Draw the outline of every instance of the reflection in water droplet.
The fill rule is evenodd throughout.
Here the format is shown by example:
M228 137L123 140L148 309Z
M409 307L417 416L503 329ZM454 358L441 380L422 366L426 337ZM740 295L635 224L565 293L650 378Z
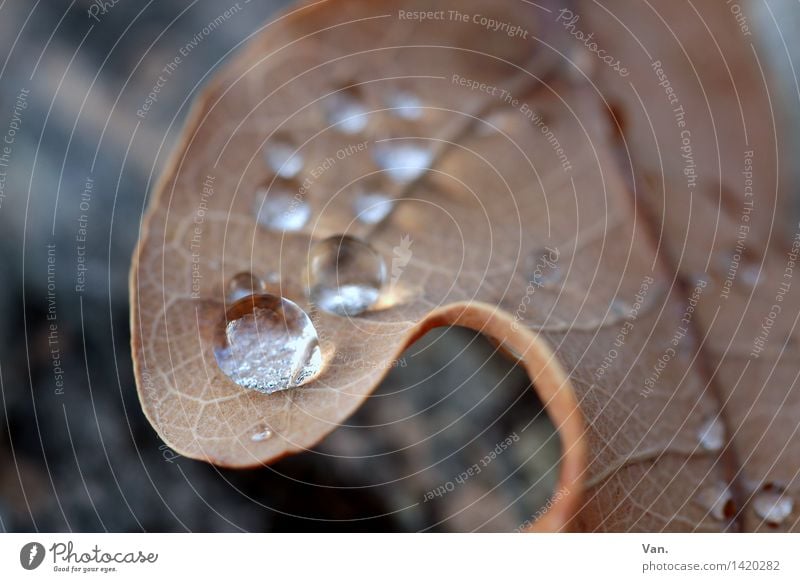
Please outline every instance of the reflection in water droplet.
M375 224L381 221L393 210L394 200L380 191L365 188L360 190L353 201L353 209L357 219L363 223L368 224Z
M329 237L317 243L311 248L309 264L309 295L311 300L322 309L343 316L352 316L360 314L371 307L378 299L386 277L386 269L383 257L365 242L347 235Z
M696 499L713 517L719 520L730 520L735 515L736 511L735 504L733 500L731 492L727 485L721 482L717 482L706 486L698 492Z
M254 442L261 442L267 440L272 437L273 433L268 427L264 426L258 428L256 432L251 435L250 439Z
M352 88L344 89L331 95L325 100L325 109L327 122L341 132L350 135L358 133L364 130L368 122L368 118L367 111L363 104L358 91Z
M229 378L240 386L267 394L301 385L313 377L321 368L321 354L316 330L308 315L298 306L289 300L269 294L257 294L240 300L231 306L218 326L214 338L214 355L221 369Z
M279 176L286 179L290 179L295 177L303 170L303 159L302 155L295 151L297 149L286 140L279 138L271 139L264 149L264 157L269 168Z
M268 191L264 188L259 189L256 199L254 209L257 216L257 221L263 226L272 230L285 231L296 231L301 229L307 222L311 214L310 206L300 196L297 189L291 187L292 182L276 181Z
M783 523L791 514L793 510L793 499L785 494L784 488L771 483L767 483L755 495L753 502L753 508L756 514L767 523L774 526Z
M711 451L717 451L721 450L725 443L725 428L719 416L716 416L711 418L703 424L699 430L699 441L701 446L705 449Z
M428 169L433 159L433 154L428 148L406 141L391 140L376 143L372 150L373 158L378 166L387 172L392 179L399 182L407 182L415 179Z
M388 101L392 115L408 120L416 120L421 118L423 114L421 100L414 94L408 91L399 91L390 94Z
M227 289L226 299L229 304L237 301L252 294L261 292L263 289L263 284L260 279L249 272L242 272L231 278L228 284Z

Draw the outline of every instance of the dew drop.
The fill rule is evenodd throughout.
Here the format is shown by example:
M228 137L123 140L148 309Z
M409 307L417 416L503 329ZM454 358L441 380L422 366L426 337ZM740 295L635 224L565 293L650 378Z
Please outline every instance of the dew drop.
M407 120L417 120L421 118L423 114L422 104L420 99L413 93L409 91L398 91L390 94L388 101L392 115Z
M433 159L433 154L430 149L407 141L390 140L376 143L372 150L374 160L379 167L387 172L392 179L399 182L408 182L415 179L428 169Z
M252 442L262 442L267 440L272 437L273 433L268 427L262 426L257 429L257 432L253 433L250 438Z
M314 376L321 367L321 355L317 333L311 320L301 308L287 299L265 293L252 295L236 302L227 311L224 319L218 325L214 339L214 355L222 371L233 381L240 386L267 394L302 385Z
M704 423L699 430L698 434L700 445L705 449L709 451L717 451L721 450L725 443L725 428L719 416L714 416Z
M732 519L736 512L735 504L730 490L727 485L721 482L718 482L704 487L697 495L696 500L715 518L719 520L728 520Z
M254 208L259 224L272 230L285 231L297 231L304 227L311 215L310 205L297 195L297 189L291 187L292 182L276 181L269 190L265 188L259 189Z
M386 269L383 257L368 244L347 234L328 238L318 242L311 248L309 264L309 294L311 301L326 311L345 316L355 316L369 309L378 299L386 277Z
M763 485L755 495L753 502L753 508L756 514L767 523L774 526L782 524L791 514L793 510L793 500L785 494L783 487L770 483Z
M269 141L264 150L264 158L269 168L277 175L282 178L289 179L296 177L302 171L304 162L302 155L297 152L295 147L287 140L280 138Z
M229 304L237 301L253 294L261 292L263 288L263 284L261 280L250 272L242 272L231 278L227 287L226 299Z
M382 220L392 211L394 203L393 199L379 190L368 188L361 188L353 201L353 210L358 220L365 224L376 224Z
M348 88L333 94L326 100L325 105L326 116L327 122L341 132L350 135L356 134L362 131L366 128L368 121L368 115L358 91Z

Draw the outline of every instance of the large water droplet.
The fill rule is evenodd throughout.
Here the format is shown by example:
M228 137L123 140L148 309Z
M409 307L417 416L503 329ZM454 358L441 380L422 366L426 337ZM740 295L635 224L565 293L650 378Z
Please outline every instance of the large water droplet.
M348 88L333 94L325 100L325 104L326 118L328 123L336 128L340 132L351 135L356 134L364 130L368 122L367 110L363 104L362 100L358 91L352 88Z
M756 514L766 522L771 525L779 525L785 521L791 514L793 510L793 499L787 495L782 487L771 483L763 485L755 495L753 502L753 508Z
M250 438L254 442L262 442L267 440L272 437L273 433L271 429L265 425L257 427L256 432L253 433Z
M294 178L302 171L304 162L302 155L295 151L296 149L289 141L282 138L273 138L266 146L264 150L264 157L267 164L272 171L277 175L283 178L288 179Z
M353 201L353 210L358 220L365 224L375 224L381 221L393 210L394 200L379 189L374 189L370 186L359 187L356 196Z
M373 158L378 166L387 172L392 179L399 182L407 182L415 179L428 169L433 159L433 154L429 148L404 140L389 140L376 143L372 150Z
M307 222L311 214L310 205L299 195L298 189L292 188L293 182L277 181L271 187L259 189L254 208L259 223L269 229L281 231L296 231L301 229Z
M309 264L309 295L311 300L322 309L343 316L352 316L360 314L371 307L378 299L386 277L386 270L383 257L365 242L347 235L329 237L315 244L311 250Z
M231 278L227 286L226 301L230 304L251 295L255 293L260 293L263 289L263 282L256 276L249 272L242 272Z
M733 500L731 492L727 485L721 482L717 482L706 486L698 492L696 499L713 517L719 520L730 520L735 515L736 511L735 504Z
M269 294L257 294L237 301L227 311L224 320L219 324L214 337L214 355L221 369L229 378L240 386L267 394L301 385L313 377L321 368L321 355L317 333L311 320L301 308L289 300Z
M388 103L391 108L390 110L392 114L403 119L410 120L417 120L421 118L423 114L422 104L420 99L413 93L409 91L398 91L390 94L388 98Z
M700 445L705 449L711 451L717 451L721 450L725 443L725 427L719 416L715 416L706 421L700 428L698 433Z

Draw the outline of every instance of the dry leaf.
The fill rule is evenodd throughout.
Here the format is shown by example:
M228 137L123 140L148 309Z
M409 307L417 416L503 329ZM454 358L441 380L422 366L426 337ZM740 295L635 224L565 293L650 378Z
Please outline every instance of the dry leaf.
M720 279L711 269L699 288L697 275L730 241L737 218L741 149L734 144L743 118L695 20L685 18L690 5L665 9L664 22L646 5L578 3L578 24L627 64L629 78L582 49L556 4L330 1L300 6L266 27L203 93L151 201L131 276L134 360L143 409L164 440L184 455L231 467L252 467L313 446L341 423L369 396L401 351L433 326L457 324L477 329L519 356L560 434L563 453L557 499L534 528L544 530L721 530L758 527L747 492L774 479L773 493L794 492L792 464L790 409L778 406L794 379L792 366L777 344L748 366L746 351L764 308L736 285L727 302L714 301ZM238 386L217 365L213 345L223 325L230 280L242 272L259 276L269 292L289 299L309 313L320 339L322 371L304 386L267 395ZM391 280L374 308L349 318L318 309L308 300L308 264L315 242L341 234L365 241L387 261ZM674 123L648 56L633 44L641 37L617 29L625 24L650 42L689 111L699 177L697 191L687 192ZM309 212L286 230L264 227L263 204L286 182L275 172L294 176L295 207ZM752 238L778 279L785 256L767 249L776 196L753 216ZM768 166L772 129L761 126L747 133L758 154L760 188L774 193L777 179ZM741 58L732 69L747 87L747 114L759 118L764 96L751 59ZM386 217L366 221L358 217L366 186L395 200ZM411 147L412 163L431 167L418 175L385 166L401 145ZM734 27L714 19L727 54L743 54ZM674 40L662 31L670 22L686 39L687 56L676 56ZM364 119L340 115L354 103L371 113ZM443 19L417 20L414 11L442 11ZM272 169L276 144L291 148ZM775 340L794 326L774 327Z

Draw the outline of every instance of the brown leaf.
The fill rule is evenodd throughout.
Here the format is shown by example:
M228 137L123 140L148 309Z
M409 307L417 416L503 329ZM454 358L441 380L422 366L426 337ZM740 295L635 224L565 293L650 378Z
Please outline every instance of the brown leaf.
M216 77L194 108L179 145L153 196L132 271L133 349L142 408L165 441L182 454L226 466L252 467L313 446L343 421L369 396L400 352L432 327L455 324L477 329L520 357L561 436L560 494L534 528L545 530L722 530L756 526L744 483L774 479L780 494L794 483L790 462L800 451L779 449L790 440L789 408L770 423L797 370L778 347L748 366L745 354L767 298L747 321L740 314L749 296L737 287L726 302L714 301L720 278L710 270L697 309L691 300L696 276L729 240L736 215L721 216L721 206L739 207L740 149L734 144L742 118L694 20L685 18L687 7L666 9L666 18L686 37L687 56L676 56L672 37L652 35L664 25L644 6L579 4L580 23L612 54L624 56L630 79L581 51L556 6L511 2L373 2L354 0L302 5L274 22ZM224 320L229 280L248 271L268 280L268 291L291 300L310 314L321 341L322 372L305 386L266 395L239 387L218 367L212 346ZM314 242L344 233L368 242L390 266L400 247L411 254L375 307L349 318L317 309L307 298L309 252ZM282 141L296 149L304 165L293 185L311 218L297 231L270 230L256 220L265 185L273 196L280 182L263 158L264 148ZM718 196L687 191L674 124L647 56L613 16L621 16L652 43L690 112L697 167L715 169L697 179L704 190L715 175ZM381 148L401 143L426 148L432 168L404 184L380 167ZM373 225L357 219L353 205L366 182L396 199L391 213ZM366 126L349 135L329 122L344 97L356 100L372 113ZM774 193L777 177L769 172L769 131L762 125L747 134L759 152L760 187ZM752 237L766 257L775 196L754 212ZM419 120L397 115L395 96L415 94L423 105ZM743 54L732 27L715 21L727 50ZM736 78L752 82L756 74L750 59L735 60ZM765 95L748 84L747 113L754 116ZM444 19L418 22L405 13L444 10ZM488 29L474 15L522 27ZM777 388L763 405L752 406L766 384ZM564 55L590 71L589 78L577 74ZM776 252L768 267L778 273L784 258ZM775 361L780 382L768 381ZM468 15L467 22L451 16L450 9ZM640 99L659 112L648 117ZM608 112L622 122L622 136Z

